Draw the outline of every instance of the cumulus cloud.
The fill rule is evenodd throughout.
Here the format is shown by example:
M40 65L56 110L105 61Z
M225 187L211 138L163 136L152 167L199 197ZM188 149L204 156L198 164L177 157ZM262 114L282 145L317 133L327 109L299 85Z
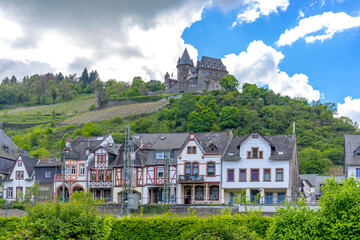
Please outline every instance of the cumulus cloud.
M305 14L300 10L297 18L298 19L304 18Z
M327 39L331 39L335 33L338 33L348 29L354 28L360 26L360 16L354 17L350 16L343 12L336 13L330 12L326 12L320 15L317 15L306 18L300 20L298 25L294 28L285 30L285 31L280 37L277 43L278 46L290 45L294 42L301 38L305 38L306 43L313 43L316 41L323 41Z
M227 68L230 73L234 74L237 79L242 83L246 82L263 86L267 85L273 91L282 95L286 95L292 97L302 97L307 99L310 101L316 101L320 99L320 92L316 90L309 84L307 75L301 74L294 74L293 76L289 76L286 72L280 70L278 65L284 57L282 53L265 44L261 41L252 41L249 45L246 51L242 52L238 55L232 54L227 55L222 59Z
M344 99L344 103L342 104L340 103L339 102L337 107L339 116L344 116L348 117L354 121L355 121L358 123L360 123L360 99L351 99L353 98L349 96Z
M262 15L267 16L271 14L272 13L278 13L278 9L282 11L286 11L286 10L289 5L289 0L244 0L245 10L238 14L237 17L236 21L234 22L232 26L234 27L238 24L245 23L243 22L249 23L253 22L257 19Z
M40 63L47 63L41 66L49 66L48 71L60 71L67 74L76 72L80 74L84 67L97 70L104 81L113 78L129 82L135 76L143 76L146 80L153 79L162 79L166 71L175 72L174 64L186 46L192 58L197 58L197 52L195 48L185 44L181 37L183 30L195 22L201 19L201 13L206 3L200 0L188 0L182 1L172 0L136 1L128 0L118 1L114 0L104 3L100 1L87 1L83 0L73 1L68 0L60 1L35 0L25 1L21 4L10 1L0 1L0 28L2 32L0 36L0 60L13 63L30 65L34 64L37 70ZM14 74L21 78L22 71L18 70L9 74L9 71L0 71L0 78Z

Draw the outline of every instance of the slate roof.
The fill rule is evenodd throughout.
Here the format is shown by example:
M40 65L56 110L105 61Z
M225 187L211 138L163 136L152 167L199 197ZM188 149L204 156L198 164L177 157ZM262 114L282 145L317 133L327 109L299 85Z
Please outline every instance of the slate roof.
M62 164L60 159L46 159L46 162L45 163L40 160L39 164L36 165L35 168L42 167L56 167L61 165Z
M231 141L232 134L228 134L230 135L228 137L226 132L207 132L205 133L196 133L196 139L199 143L204 151L209 154L223 154L229 144L230 139ZM215 146L215 151L211 151L211 145Z
M182 57L178 59L177 65L186 64L190 65L194 65L193 61L191 60L187 50L185 47L184 53L183 51Z
M124 149L125 145L122 145L120 149L120 151L115 160L110 163L109 168L110 169L114 168L115 167L123 167L124 165ZM135 156L135 160L131 160L131 165L135 167L138 166L142 166L142 162L144 161L143 156L143 154L139 154L139 152L137 152ZM134 150L137 150L137 148L136 146Z
M9 174L15 164L16 160L5 158L0 157L0 172L5 174Z
M115 159L116 160L110 161L115 158L113 156L112 159L109 155L109 162L110 160L109 166L110 168L110 165L113 167L117 160L116 161L118 154L119 156L119 149L124 145L122 144L117 144L115 143L113 144L102 146L105 150L107 150L109 154L116 156ZM94 157L89 160L89 162L87 168L90 169L94 167Z
M273 145L270 160L291 160L293 155L296 138L291 135L279 135L275 136L262 136L267 140ZM228 161L236 161L240 160L239 151L239 147L241 147L241 143L249 136L241 136L239 137L234 137L229 145L229 146L222 159Z
M17 146L7 135L1 128L0 130L0 157L17 160L16 159L17 157L20 149ZM8 147L9 148L9 152L6 152L4 148L4 146Z
M24 165L29 177L31 178L32 175L36 165L41 161L41 160L31 157L27 155L21 154L19 154L21 157Z
M87 149L91 151L96 148L107 138L106 136L94 137L85 137L81 135L74 139L71 143L70 151L65 154L65 158L68 159L86 160L88 156L87 154L86 156L86 151Z
M345 156L344 160L345 162L345 166L350 165L360 165L360 157L356 157L355 155L355 151L359 146L360 148L360 135L350 135L346 134L344 135L345 141L345 147L344 152L345 150Z
M322 191L320 189L321 183L325 181L328 178L330 178L330 176L321 176L318 174L300 174L299 176L300 180L305 180L309 182L314 188L315 186L315 195L322 195ZM343 176L335 176L335 177L339 183L345 180L345 177Z
M183 145L187 139L188 135L188 133L152 133L148 134L144 133L146 134L133 134L132 137L138 147L140 147L141 143L143 144L142 149L157 150L165 150L178 149L182 148Z
M201 59L201 60L198 67L203 68L213 69L221 71L223 71L227 72L226 68L221 59L209 57L203 56Z

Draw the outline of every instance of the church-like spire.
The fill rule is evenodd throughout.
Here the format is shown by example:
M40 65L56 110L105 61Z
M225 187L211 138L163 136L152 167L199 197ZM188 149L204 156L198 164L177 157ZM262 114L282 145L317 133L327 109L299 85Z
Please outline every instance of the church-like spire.
M188 52L186 48L185 49L182 55L182 56L178 61L178 65L182 64L191 65L193 66L194 65L192 60L191 60Z

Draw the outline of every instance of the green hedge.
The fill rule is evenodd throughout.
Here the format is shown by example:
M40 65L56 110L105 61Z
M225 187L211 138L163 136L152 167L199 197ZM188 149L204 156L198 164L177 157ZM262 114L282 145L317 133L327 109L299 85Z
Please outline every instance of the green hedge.
M24 230L24 225L27 219L25 218L27 217L20 217L14 216L12 217L0 217L0 240L4 240L8 239L15 238L15 236L19 234L20 231Z
M254 214L244 215L246 214L224 215L220 215L203 218L195 216L178 217L169 213L162 216L142 218L143 217L134 217L118 219L113 221L112 231L109 239L195 239L209 239L210 235L214 239L257 239L265 237L266 231L272 222L272 217L264 217Z

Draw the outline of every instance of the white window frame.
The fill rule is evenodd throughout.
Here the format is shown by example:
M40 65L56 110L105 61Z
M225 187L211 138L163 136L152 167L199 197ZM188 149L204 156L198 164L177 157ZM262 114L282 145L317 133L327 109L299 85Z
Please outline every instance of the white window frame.
M51 171L46 171L45 173L45 177L46 179L50 179L51 177Z
M84 164L80 164L80 175L85 175L85 165Z
M71 173L72 175L76 175L76 166L72 166L71 169Z
M71 166L67 165L65 167L65 175L70 175L70 167Z

